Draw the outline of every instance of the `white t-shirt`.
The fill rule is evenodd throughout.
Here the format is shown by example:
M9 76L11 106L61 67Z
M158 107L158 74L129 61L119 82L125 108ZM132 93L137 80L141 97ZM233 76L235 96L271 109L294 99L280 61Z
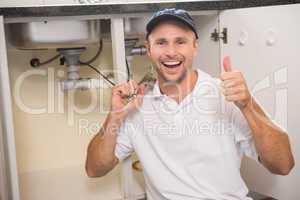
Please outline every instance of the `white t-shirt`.
M115 151L117 157L122 160L135 151L143 168L147 199L152 200L222 200L248 200L252 198L246 197L248 190L240 174L241 160L244 154L254 159L258 160L251 131L241 111L231 102L226 101L221 91L221 81L198 69L198 80L192 92L179 104L172 99L161 93L157 82L152 91L145 95L143 104L138 111L127 117L120 130Z

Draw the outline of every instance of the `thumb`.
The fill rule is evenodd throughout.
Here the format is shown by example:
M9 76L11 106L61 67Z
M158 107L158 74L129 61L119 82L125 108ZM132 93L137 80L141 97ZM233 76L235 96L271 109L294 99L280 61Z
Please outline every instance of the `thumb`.
M230 57L229 56L225 56L223 62L224 71L227 72L231 72L232 70Z
M145 95L146 85L144 84L140 84L138 90L138 94L143 95Z

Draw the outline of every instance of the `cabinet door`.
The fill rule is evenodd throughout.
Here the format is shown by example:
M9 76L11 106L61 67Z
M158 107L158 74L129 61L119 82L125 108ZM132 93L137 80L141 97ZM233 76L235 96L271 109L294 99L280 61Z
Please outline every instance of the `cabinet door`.
M5 160L4 149L5 151L4 144L5 144L4 139L5 139L4 136L2 126L2 120L0 115L0 200L9 198L8 197L8 192L7 194L8 189L7 186L7 182Z
M292 5L252 8L231 10L227 10L220 13L220 28L228 27L228 44L221 44L221 58L225 55L230 55L232 59L232 63L233 67L243 72L255 98L260 102L266 112L270 114L271 118L278 122L282 127L286 128L290 139L296 163L300 161L300 136L299 132L300 128L299 120L300 116L299 112L300 100L299 84L300 64L299 54L300 50L300 27L298 26L300 18L300 4ZM280 199L299 199L300 193L297 182L300 178L300 166L296 165L291 173L287 176L277 176L270 173L261 165L249 159L244 159L242 166L242 173L250 189Z
M194 61L193 65L195 68L199 68L217 78L220 74L219 62L220 52L220 45L219 43L212 40L211 39L210 33L213 33L214 31L218 26L219 16L218 18L218 13L213 14L213 13L208 15L192 16L194 17L199 37L199 51L195 60Z
M0 7L12 7L29 6L40 6L44 5L44 0L3 0L5 1L0 1Z

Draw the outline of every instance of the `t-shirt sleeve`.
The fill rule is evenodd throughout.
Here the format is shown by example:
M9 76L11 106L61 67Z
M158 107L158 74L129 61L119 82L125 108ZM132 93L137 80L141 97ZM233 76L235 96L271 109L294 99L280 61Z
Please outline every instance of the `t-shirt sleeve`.
M130 134L128 130L126 120L121 126L118 134L116 144L115 151L115 155L119 160L120 161L124 160L126 158L132 154L134 150L129 134Z
M232 107L232 117L233 129L235 138L235 142L237 147L237 149L240 155L245 155L253 159L258 162L258 155L256 149L252 132L251 128L250 128L246 119L238 107L233 104Z

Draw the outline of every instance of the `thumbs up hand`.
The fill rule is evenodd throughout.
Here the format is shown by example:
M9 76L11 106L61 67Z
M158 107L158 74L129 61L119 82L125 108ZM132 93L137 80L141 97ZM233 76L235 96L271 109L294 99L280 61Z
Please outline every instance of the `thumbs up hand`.
M239 71L233 70L231 65L230 58L229 56L226 56L223 61L224 72L221 74L220 79L222 80L223 84L223 93L227 101L234 102L236 106L237 106L241 109L245 108L246 106L250 104L251 99L251 95L248 89L247 84L242 73Z

